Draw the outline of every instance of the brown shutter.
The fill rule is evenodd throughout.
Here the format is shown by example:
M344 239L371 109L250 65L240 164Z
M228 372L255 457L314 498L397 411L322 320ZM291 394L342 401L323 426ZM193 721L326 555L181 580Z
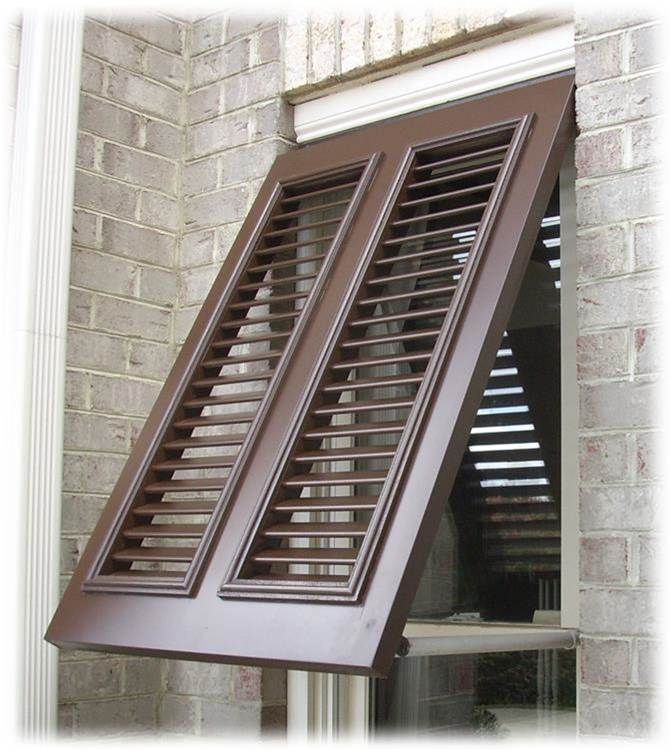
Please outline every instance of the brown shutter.
M569 137L572 76L562 75L492 95L372 126L282 156L268 178L164 388L47 634L54 643L223 661L379 674L388 671L441 512L462 458L465 444ZM250 329L253 308L263 312ZM246 389L225 391L226 382Z

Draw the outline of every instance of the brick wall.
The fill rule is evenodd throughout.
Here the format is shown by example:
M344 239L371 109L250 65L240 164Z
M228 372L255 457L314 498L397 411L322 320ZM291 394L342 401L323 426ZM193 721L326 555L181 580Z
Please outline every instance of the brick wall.
M660 485L657 390L660 371L659 333L661 180L659 174L659 73L653 69L659 63L659 23L631 11L620 15L584 14L577 17L576 71L577 87L576 108L579 133L576 144L577 208L578 314L579 318L578 367L580 402L581 607L582 655L579 722L581 734L643 736L649 733L653 712L654 665L658 660L654 595Z
M180 226L178 198L182 154L185 75L185 24L157 16L138 22L110 18L86 20L84 35L68 324L61 564L63 583L67 581L174 358L174 321L178 279L176 260ZM156 727L162 675L160 660L62 651L59 678L60 725L63 732L93 732L142 731Z

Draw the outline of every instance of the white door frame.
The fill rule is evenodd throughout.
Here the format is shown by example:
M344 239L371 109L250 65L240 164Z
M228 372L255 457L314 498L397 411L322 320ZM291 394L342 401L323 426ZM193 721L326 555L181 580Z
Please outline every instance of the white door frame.
M9 209L6 241L3 253L2 350L12 360L5 362L5 421L3 436L9 491L4 498L13 515L6 535L17 542L4 570L18 571L14 594L18 607L15 659L19 689L14 691L20 731L29 739L45 738L56 730L58 650L44 641L44 633L58 601L59 583L61 486L66 334L73 197L83 22L78 12L53 13L30 11L23 14L13 156L9 184Z

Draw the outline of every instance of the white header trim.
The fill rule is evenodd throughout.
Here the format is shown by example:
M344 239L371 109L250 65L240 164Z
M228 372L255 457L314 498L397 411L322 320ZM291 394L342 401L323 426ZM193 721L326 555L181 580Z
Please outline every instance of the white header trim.
M516 83L569 69L574 67L574 29L572 24L566 24L503 42L497 42L492 38L492 44L465 54L401 73L295 105L294 119L297 142L303 143L373 122L471 96Z

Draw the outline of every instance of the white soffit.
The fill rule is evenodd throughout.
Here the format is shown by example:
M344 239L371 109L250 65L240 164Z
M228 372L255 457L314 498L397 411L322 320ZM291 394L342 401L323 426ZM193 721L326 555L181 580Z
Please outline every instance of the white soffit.
M569 23L477 49L462 55L396 74L295 105L294 110L295 129L298 143L304 143L373 122L482 93L534 78L574 68L574 26Z

